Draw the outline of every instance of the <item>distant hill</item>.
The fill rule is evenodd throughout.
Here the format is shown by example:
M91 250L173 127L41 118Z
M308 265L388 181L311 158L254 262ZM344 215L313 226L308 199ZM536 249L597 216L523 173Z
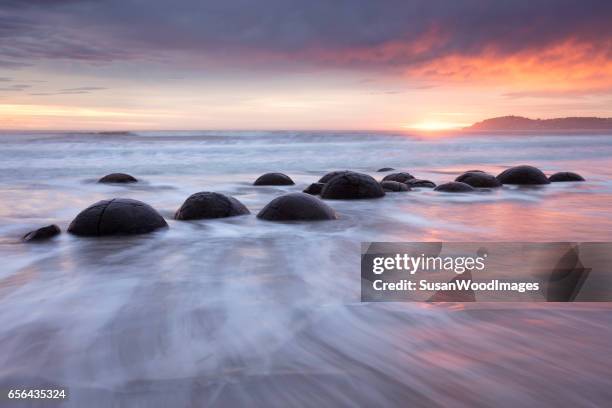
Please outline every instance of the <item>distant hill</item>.
M584 117L572 117L548 119L533 119L517 116L504 116L484 120L476 123L464 130L471 131L527 131L550 130L612 130L612 118Z

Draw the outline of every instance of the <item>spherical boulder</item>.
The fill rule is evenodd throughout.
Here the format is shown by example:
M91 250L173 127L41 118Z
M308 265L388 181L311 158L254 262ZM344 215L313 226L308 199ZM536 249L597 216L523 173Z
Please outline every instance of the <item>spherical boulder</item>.
M377 172L384 172L393 171L396 169L389 167L384 167L379 169L378 168Z
M318 182L324 184L328 182L334 177L339 175L343 175L349 173L351 173L351 171L345 170L341 171L333 171L326 174L319 179Z
M312 183L305 189L302 191L305 193L313 195L319 195L321 192L324 185L324 183Z
M295 184L292 179L288 176L282 173L266 173L258 178L253 184L257 186L268 185L293 185Z
M139 181L134 177L128 174L122 173L112 173L103 177L98 180L98 183L134 183Z
M381 180L384 181L394 181L402 183L406 183L410 180L412 180L416 178L409 173L405 172L400 172L398 173L393 173L386 176Z
M528 185L536 185L549 184L550 182L543 172L535 167L526 165L522 165L506 169L496 177L503 184Z
M175 214L175 219L182 220L207 219L229 217L250 214L249 210L238 200L233 197L213 192L198 192L187 198L187 199Z
M550 182L577 182L586 181L583 177L576 173L570 172L559 172L552 175L548 178Z
M348 172L348 173L335 176L324 186L321 193L321 197L325 199L362 199L383 197L385 193L381 185L375 179L368 175L354 172Z
M490 174L480 171L470 171L458 176L455 180L456 182L460 182L468 184L473 187L478 188L491 188L500 187L501 185L500 181L494 176Z
M266 205L257 215L258 218L270 221L305 221L332 220L337 218L335 211L325 203L319 199L311 195L303 193L291 193L276 198Z
M431 181L427 180L417 179L411 179L413 180L409 180L405 183L412 188L419 188L417 187L426 188L435 188L436 184Z
M406 184L394 181L382 181L380 184L385 192L400 192L411 191L410 187Z
M160 228L168 227L164 219L157 211L147 204L137 200L120 198L116 198L109 200L102 200L92 205L79 213L69 226L68 232L80 236L99 236L129 234L137 234L148 233Z
M449 182L437 186L434 190L435 191L454 193L472 192L476 190L471 186L465 183L461 182Z
M49 239L55 236L60 234L61 232L60 228L56 225L52 224L54 225L49 225L29 232L22 237L22 241L26 242L39 241Z

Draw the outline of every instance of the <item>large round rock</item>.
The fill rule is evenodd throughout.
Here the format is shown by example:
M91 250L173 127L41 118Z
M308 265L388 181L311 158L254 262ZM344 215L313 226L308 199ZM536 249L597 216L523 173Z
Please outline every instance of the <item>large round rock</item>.
M378 168L377 172L384 172L393 171L396 169L389 167L384 167L379 169Z
M465 183L461 182L449 182L437 186L434 190L435 191L454 193L460 193L476 191L473 187Z
M353 172L348 173L335 176L324 186L321 193L321 197L325 199L363 199L384 197L385 193L380 183L370 176L365 174Z
M536 185L549 184L550 182L543 172L534 166L522 165L507 169L498 175L497 178L502 184L529 185Z
M337 218L334 210L321 200L311 195L303 193L291 193L276 198L269 203L258 213L257 217L265 220L274 221L305 221L332 220Z
M99 183L134 183L138 181L136 178L128 174L122 173L112 173L103 177L98 180Z
M318 182L324 184L328 182L333 178L336 176L341 175L348 174L346 173L351 173L351 171L345 170L341 171L333 171L326 174L320 178Z
M580 181L578 182L586 181L583 177L576 173L570 172L559 172L550 176L549 179L550 182L575 182Z
M382 181L380 184L385 192L404 192L412 190L406 184L394 181Z
M258 178L253 184L257 186L268 185L294 185L293 180L288 176L282 173L266 173Z
M386 176L381 180L384 181L394 181L402 183L406 183L410 180L412 180L416 178L409 173L405 172L400 172L398 173L393 173Z
M419 179L411 179L406 182L407 185L412 188L435 188L436 184L431 181L427 180Z
M54 237L55 236L60 234L61 232L60 228L57 225L53 224L29 232L23 236L22 241L26 242L30 242L46 240Z
M318 183L313 183L311 184L305 189L302 191L305 193L313 195L319 195L321 192L324 185L324 183L320 183L316 182Z
M501 185L500 181L494 176L490 174L480 171L469 171L455 178L455 182L461 182L477 188L491 188L500 187Z
M238 200L233 197L213 192L198 192L189 197L175 214L175 219L182 220L207 219L229 217L250 214L249 210Z
M167 227L167 223L164 219L157 211L147 204L136 200L130 199L117 198L109 200L103 200L96 203L87 208L77 215L68 228L68 232L81 236L100 236L124 234L139 234L151 232L157 229Z

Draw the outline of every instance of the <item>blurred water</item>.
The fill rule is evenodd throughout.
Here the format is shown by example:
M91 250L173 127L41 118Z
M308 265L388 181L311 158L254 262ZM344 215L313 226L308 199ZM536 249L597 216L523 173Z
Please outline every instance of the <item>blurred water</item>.
M150 132L137 134L15 133L0 136L0 387L49 381L71 388L66 406L356 406L604 406L612 397L609 344L612 333L611 304L477 305L359 304L359 250L361 241L610 241L612 237L612 136L479 136L447 138L419 138L396 134L304 132ZM339 214L339 221L316 223L273 223L257 220L254 215L275 196L302 189L329 170L351 169L382 177L375 169L390 166L439 183L451 180L464 170L477 168L495 173L515 164L534 164L547 172L578 171L588 183L556 183L539 188L508 187L478 194L452 195L422 189L377 200L329 202ZM21 245L18 237L32 228L55 222L64 230L79 211L97 200L115 197L135 198L151 204L167 218L170 229L140 237L85 239L64 234L49 243ZM235 196L251 209L252 215L212 221L176 222L170 218L186 197L197 191L217 191ZM296 181L296 187L253 187L251 181L267 171L284 171ZM95 180L105 174L118 171L130 173L144 182L128 186L98 185Z

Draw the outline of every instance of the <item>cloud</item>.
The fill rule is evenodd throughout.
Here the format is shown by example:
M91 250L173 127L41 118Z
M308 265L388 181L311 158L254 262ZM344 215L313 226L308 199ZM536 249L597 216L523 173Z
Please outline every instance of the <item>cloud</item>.
M31 85L23 84L15 84L6 87L0 88L0 91L22 91L31 87Z
M43 96L64 95L87 94L97 91L109 89L104 87L90 86L84 86L86 87L68 88L59 90L55 92L44 92L30 93L30 95L35 96Z

